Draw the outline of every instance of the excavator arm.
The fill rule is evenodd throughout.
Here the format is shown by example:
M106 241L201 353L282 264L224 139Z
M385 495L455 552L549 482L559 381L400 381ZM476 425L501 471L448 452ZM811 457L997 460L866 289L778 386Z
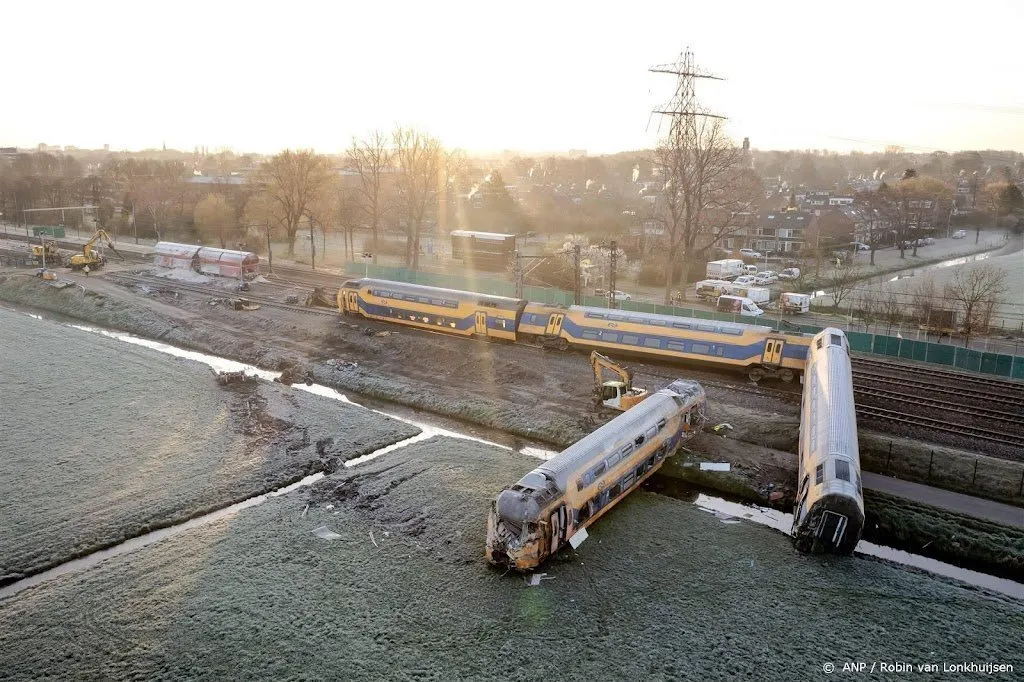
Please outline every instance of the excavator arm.
M603 384L603 379L602 370L607 369L617 376L619 381L624 382L626 390L632 389L632 371L619 365L606 356L596 351L592 351L590 360L594 373L594 382L595 388L600 389Z

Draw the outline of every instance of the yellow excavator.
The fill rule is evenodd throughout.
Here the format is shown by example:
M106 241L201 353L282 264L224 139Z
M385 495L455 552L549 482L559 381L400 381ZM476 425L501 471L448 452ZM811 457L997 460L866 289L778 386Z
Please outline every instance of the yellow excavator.
M116 249L110 237L103 229L97 231L91 239L83 245L83 249L82 253L73 255L67 264L74 270L79 270L87 266L92 270L102 267L105 262L104 256L92 247L98 240L102 239L109 248L123 261L124 258Z
M41 265L51 267L55 267L63 264L63 259L58 248L58 242L53 239L44 239L41 245L32 245L32 252L34 259Z
M641 388L632 387L632 371L620 365L601 353L593 351L590 357L590 361L594 374L594 408L600 411L605 408L624 412L648 397L648 390ZM608 370L617 376L618 380L604 381L603 370Z

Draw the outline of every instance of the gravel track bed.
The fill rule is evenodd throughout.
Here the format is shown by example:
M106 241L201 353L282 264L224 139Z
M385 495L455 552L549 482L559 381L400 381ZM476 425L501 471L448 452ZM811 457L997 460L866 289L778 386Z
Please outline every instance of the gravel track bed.
M803 557L782 534L746 523L729 525L685 502L645 492L634 493L594 526L591 536L576 552L567 550L543 567L548 576L536 588L487 566L482 558L487 505L492 496L536 464L536 460L468 441L432 439L332 475L315 485L104 564L83 575L65 576L0 602L0 668L10 679L57 678L153 679L300 678L341 675L346 680L409 679L818 679L823 663L850 660L949 661L978 660L1024 665L1018 635L1024 628L1024 603L869 559ZM326 540L311 532L321 526L336 535Z
M268 382L221 389L207 367L78 329L0 309L0 365L5 369L0 394L4 417L0 434L0 585L133 537L289 484L313 472L333 470L343 461L418 434L418 428L348 405Z

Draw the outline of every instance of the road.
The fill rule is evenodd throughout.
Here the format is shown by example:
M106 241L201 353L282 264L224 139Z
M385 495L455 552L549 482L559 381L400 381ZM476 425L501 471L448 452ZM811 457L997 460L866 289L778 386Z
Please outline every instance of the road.
M970 496L925 485L901 480L869 472L862 472L862 482L864 487L873 490L970 516L1017 528L1024 528L1024 508L1014 506Z

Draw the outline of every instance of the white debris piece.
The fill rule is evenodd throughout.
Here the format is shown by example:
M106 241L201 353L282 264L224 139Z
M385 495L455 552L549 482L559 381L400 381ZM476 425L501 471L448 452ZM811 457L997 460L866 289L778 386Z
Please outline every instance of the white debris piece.
M538 586L543 578L548 574L545 573L538 574L532 574L527 581L529 586Z
M700 462L700 471L715 471L728 472L732 469L730 463L726 462L717 463L715 462Z
M321 526L312 530L311 532L321 539L330 540L340 539L342 536L330 530L325 526Z
M580 528L573 536L569 538L569 542L573 549L577 549L589 536L585 528Z

